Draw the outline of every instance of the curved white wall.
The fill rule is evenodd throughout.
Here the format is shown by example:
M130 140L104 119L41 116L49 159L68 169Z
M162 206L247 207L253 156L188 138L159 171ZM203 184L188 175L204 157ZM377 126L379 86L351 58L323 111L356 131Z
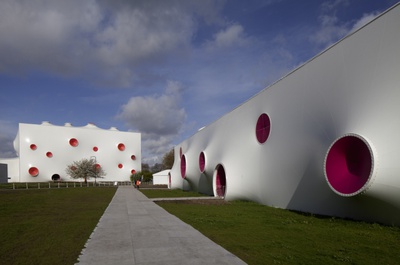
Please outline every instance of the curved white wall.
M210 194L216 194L216 167L222 164L226 175L226 200L246 199L277 207L366 220L400 224L400 168L399 157L400 104L400 5L398 4L372 22L344 39L218 120L175 147L175 163L171 171L172 188L191 189ZM259 143L256 137L256 122L263 112L270 117L270 133L265 143ZM186 160L185 180L181 177L180 166L181 162L180 149ZM199 156L202 151L205 155L205 172L201 173L199 167Z

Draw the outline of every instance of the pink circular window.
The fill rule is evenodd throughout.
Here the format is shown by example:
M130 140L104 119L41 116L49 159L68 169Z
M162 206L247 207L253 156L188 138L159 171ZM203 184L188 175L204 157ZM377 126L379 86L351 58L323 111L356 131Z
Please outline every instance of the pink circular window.
M97 152L98 151L98 147L96 146L94 146L93 149L94 152Z
M125 149L125 145L123 143L119 143L118 146L117 146L120 151L124 151Z
M100 170L101 166L100 164L96 163L95 165L95 169L98 170Z
M79 145L79 143L77 139L76 138L72 138L69 140L69 144L73 147L75 147Z
M186 177L186 159L185 155L182 155L181 160L180 167L181 173L181 177L184 178Z
M34 144L31 144L30 147L31 150L36 150L37 148L38 147Z
M28 171L30 175L34 177L38 176L39 172L38 168L34 167L30 167Z
M203 173L205 169L205 156L204 152L201 152L199 156L199 168L201 173Z
M136 156L134 155L132 155L131 158L132 160L136 160Z
M135 168L134 170L133 168L131 171L131 174L135 174L136 172Z
M52 158L53 156L52 152L47 152L46 155L48 158Z
M270 132L270 120L268 115L264 113L260 115L257 121L256 128L256 136L259 143L265 143L267 140L269 136Z
M327 153L325 160L325 177L331 189L340 195L345 196L352 196L360 193L367 188L367 184L372 177L373 167L373 155L370 147L365 139L357 135L348 135L338 139L332 144Z
M220 163L216 168L215 178L216 184L216 192L217 196L225 196L226 186L226 174L224 168Z
M121 168L119 169L123 168L123 164L119 163L121 164L118 164L118 168Z

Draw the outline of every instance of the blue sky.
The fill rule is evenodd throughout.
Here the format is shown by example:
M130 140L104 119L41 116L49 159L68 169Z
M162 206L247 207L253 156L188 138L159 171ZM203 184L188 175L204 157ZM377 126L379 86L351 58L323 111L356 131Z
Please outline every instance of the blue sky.
M304 1L286 0L145 0L141 1L121 0L34 0L30 1L10 0L0 0L0 157L15 157L12 142L17 133L18 123L40 124L44 120L56 125L63 125L68 122L75 126L84 126L88 123L93 123L104 129L115 127L122 131L142 132L142 148L143 162L151 164L161 161L162 156L176 144L194 134L198 129L211 123L248 99L275 81L395 4L399 0L308 0Z

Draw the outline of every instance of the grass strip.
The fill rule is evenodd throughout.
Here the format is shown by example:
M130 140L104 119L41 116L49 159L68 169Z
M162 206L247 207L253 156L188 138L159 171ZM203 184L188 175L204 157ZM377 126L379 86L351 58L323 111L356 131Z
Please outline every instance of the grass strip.
M166 198L193 197L200 197L209 196L197 192L189 191L185 191L178 189L171 189L173 190L167 189L140 189L140 190L146 197L151 198Z
M88 188L13 190L0 190L0 264L74 264L86 242L115 193L116 188Z
M179 201L175 202L158 202L158 204L172 214L189 224L215 242L236 255L249 264L368 264L398 264L400 259L400 252L397 248L400 244L400 228L328 217L323 217L299 213L287 210L274 208L252 202L242 201L235 201L220 205L190 204L190 202Z

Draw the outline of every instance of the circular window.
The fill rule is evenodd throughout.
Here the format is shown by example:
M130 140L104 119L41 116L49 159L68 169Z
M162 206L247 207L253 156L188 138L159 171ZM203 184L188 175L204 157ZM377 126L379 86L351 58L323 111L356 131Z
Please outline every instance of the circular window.
M358 135L352 135L347 135L336 140L330 147L325 158L325 176L328 183L332 190L338 194L344 196L352 196L360 193L366 190L373 173L373 155L371 147L365 139Z
M259 143L265 143L267 140L269 136L270 132L270 119L268 115L264 113L260 115L257 121L256 128L256 137Z
M136 156L134 155L132 155L131 158L132 160L136 160Z
M69 144L73 147L75 147L79 145L79 143L77 139L76 138L72 138L69 140Z
M101 166L101 165L97 163L93 166L95 166L95 170L100 170Z
M136 172L135 168L134 170L133 168L131 171L131 174L135 174Z
M203 173L205 169L205 156L204 152L201 152L199 156L199 168L201 173Z
M182 155L181 160L180 167L181 173L181 177L184 178L186 177L186 159L185 155Z
M94 152L97 152L98 151L98 147L96 146L94 146L93 149Z
M123 164L119 163L121 164L118 164L118 168L121 168L119 169L123 168Z
M117 147L120 151L124 151L125 149L125 145L123 143L119 143Z
M37 148L38 147L34 144L31 144L30 147L31 150L36 150Z
M52 158L53 156L52 152L47 152L46 155L48 158Z
M61 178L59 174L53 174L51 178L53 181L57 181L61 180Z
M38 176L39 172L38 168L34 167L30 167L28 171L30 175L34 177Z
M220 163L219 165L217 165L215 174L216 194L221 197L225 196L226 188L226 176L224 168Z

